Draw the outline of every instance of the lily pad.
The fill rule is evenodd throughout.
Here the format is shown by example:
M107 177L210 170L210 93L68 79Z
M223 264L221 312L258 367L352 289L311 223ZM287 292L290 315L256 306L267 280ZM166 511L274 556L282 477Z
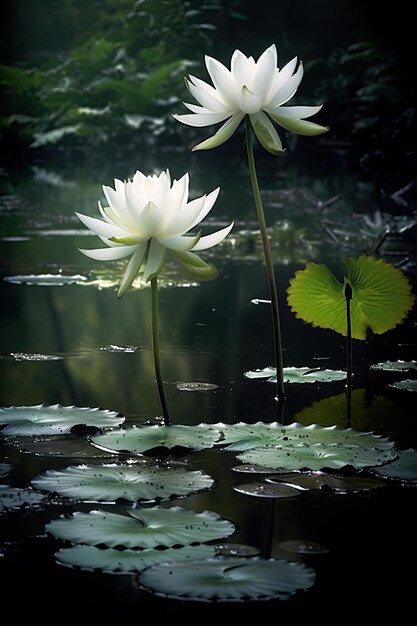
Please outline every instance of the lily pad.
M58 286L74 284L81 284L87 281L87 277L80 275L43 274L42 274L37 275L25 275L5 276L4 281L16 284L21 284L41 286Z
M234 487L234 490L243 494L260 498L273 499L290 498L300 496L300 491L292 486L282 483L270 484L260 481L256 482L240 484Z
M41 404L30 406L22 406L0 407L0 425L7 424L1 431L1 435L59 435L70 432L75 425L82 425L100 428L108 428L118 426L124 422L125 418L116 412L97 408Z
M74 542L95 546L102 545L112 548L119 546L130 548L155 548L159 546L171 547L177 545L187 546L193 543L204 543L226 537L232 534L236 527L230 522L223 519L216 513L209 511L198 513L178 507L167 508L155 507L147 509L128 509L125 515L99 510L93 510L88 513L76 512L70 516L62 516L46 524L46 530L56 537Z
M398 459L382 467L373 469L373 472L380 476L405 481L417 481L417 450L412 449L402 451L398 451Z
M139 575L139 583L144 587L164 596L194 600L217 601L239 601L248 600L285 599L298 591L310 588L315 583L315 571L304 564L278 560L254 558L216 557L215 558L191 563L166 563L150 567Z
M90 459L102 459L113 460L114 456L110 453L99 449L90 445L87 439L69 434L65 435L39 436L33 437L29 436L14 438L11 443L18 448L21 452L34 454L40 456L67 458L82 460Z
M10 353L10 357L15 361L19 362L23 361L36 362L46 362L59 360L63 360L63 356L53 355L40 354L28 353Z
M152 449L160 447L171 448L178 446L199 450L206 448L211 448L220 436L220 431L213 427L203 424L197 426L175 425L166 426L162 425L157 425L138 427L134 426L123 430L115 431L95 436L91 438L92 443L103 449L114 452L128 452L134 454L141 454Z
M360 469L364 467L380 465L393 459L396 455L395 451L388 449L379 450L375 448L360 446L343 446L316 444L314 445L287 445L283 447L271 447L255 448L238 455L237 459L245 463L253 463L276 469L299 470L303 469L318 470L325 468L339 469L347 465Z
M70 548L65 548L58 551L55 556L60 563L88 569L97 569L107 572L129 572L140 571L152 565L169 561L184 561L206 559L214 556L216 552L215 547L206 545L189 546L178 548L168 548L164 550L149 548L138 550L127 549L123 550L117 550L112 548L102 549L88 545L76 545Z
M32 480L32 484L39 489L58 493L64 496L89 501L105 501L112 502L120 499L124 499L135 502L140 500L151 501L184 495L210 488L213 484L211 477L201 471L189 471L181 469L164 468L157 466L106 464L108 465L90 466L84 465L68 467L62 470L49 470Z
M201 392L208 391L212 391L218 388L218 385L213 383L195 382L186 382L182 383L179 383L175 386L181 391L197 391Z
M4 476L8 474L12 466L10 464L4 463L0 463L0 476Z
M417 391L417 381L416 379L412 380L411 379L407 379L402 381L396 382L389 385L391 387L397 388L398 389L410 391L415 392Z
M30 489L22 489L16 488L6 485L0 485L0 512L5 510L16 509L25 506L31 507L31 506L40 504L46 500L46 496Z
M409 282L401 270L383 260L368 256L346 259L346 271L347 275L341 284L324 264L308 263L304 270L298 270L290 282L290 286L287 290L289 305L297 317L315 326L333 330L345 336L347 335L345 287L349 284L352 294L350 306L352 338L365 340L370 330L376 334L381 334L401 323L413 305L414 299Z
M314 424L306 427L299 423L293 423L287 426L277 422L268 423L260 422L253 424L248 424L241 422L233 425L219 424L214 425L221 430L224 436L219 444L229 444L225 449L231 451L242 451L260 447L277 445L284 448L299 445L313 446L317 444L331 446L337 444L343 446L363 446L376 447L381 450L387 450L393 448L393 442L386 438L369 432L365 433L351 429L343 429L336 426L324 427Z
M330 382L344 380L347 376L346 372L339 370L332 370L316 368L300 367L287 367L283 369L284 382L289 383L303 383ZM261 370L248 371L244 374L248 378L261 378L268 377L267 382L277 383L276 372L276 368L268 367Z
M328 490L335 493L345 494L349 492L352 493L374 490L385 486L385 482L361 476L346 476L321 472L310 472L281 474L266 478L266 483L280 484L284 483L291 486L305 491L318 490Z
M279 543L278 547L287 552L304 556L313 555L325 554L330 552L330 549L326 546L317 542L306 540L289 540Z
M399 360L397 361L387 361L378 363L371 365L371 369L387 371L408 371L412 369L417 370L417 361L407 361Z

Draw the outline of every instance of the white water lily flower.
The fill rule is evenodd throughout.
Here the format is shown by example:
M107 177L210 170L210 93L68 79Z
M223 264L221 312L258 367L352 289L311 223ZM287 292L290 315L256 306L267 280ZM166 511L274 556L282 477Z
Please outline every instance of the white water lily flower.
M260 57L257 62L251 57L246 57L239 49L232 54L230 70L214 58L206 56L205 63L214 86L190 75L186 82L188 89L201 106L183 103L192 113L181 115L174 114L174 118L185 124L198 127L208 126L227 120L213 136L194 147L193 150L211 149L220 145L230 138L247 114L249 115L252 126L259 141L265 149L274 154L281 154L284 150L280 139L271 119L285 129L300 135L320 135L329 129L305 120L318 112L323 106L282 106L294 96L303 76L303 66L301 61L297 68L297 58L293 59L281 69L277 68L277 51L275 45L271 45Z
M189 275L198 280L210 280L216 277L218 272L212 265L202 260L195 252L211 248L223 240L233 227L233 222L228 226L203 238L200 232L195 235L187 236L185 234L207 216L217 199L220 189L216 189L207 195L188 201L189 191L189 177L187 172L180 180L171 181L170 171L167 170L158 175L146 176L138 170L132 179L125 182L115 179L115 189L103 185L103 190L109 206L104 208L99 204L102 220L76 213L81 222L102 240L109 247L91 250L81 249L82 253L95 260L116 260L131 256L119 288L118 297L121 298L130 287L138 274L143 274L144 281L151 281L162 270L167 252L182 265Z

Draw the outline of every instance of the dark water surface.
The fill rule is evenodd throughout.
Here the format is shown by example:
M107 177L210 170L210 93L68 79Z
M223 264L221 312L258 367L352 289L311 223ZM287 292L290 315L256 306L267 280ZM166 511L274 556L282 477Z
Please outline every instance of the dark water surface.
M3 607L12 590L22 597L15 603L15 615L55 623L61 615L80 622L86 618L109 623L125 617L144 620L150 609L152 619L197 619L201 616L231 615L240 620L250 617L311 617L328 622L361 615L382 615L387 607L403 610L411 605L412 565L415 554L414 487L392 482L379 491L345 495L319 491L277 501L258 499L233 491L234 486L252 479L231 469L238 464L233 454L213 449L180 456L190 469L200 469L211 475L216 485L206 492L167 502L163 506L178 505L196 511L213 510L234 523L237 529L230 542L255 546L266 556L302 560L315 568L318 577L313 589L285 601L215 604L169 600L140 591L133 576L86 572L56 564L53 555L64 543L45 535L45 523L65 512L95 509L98 505L47 497L44 502L0 513L2 540L0 546ZM101 407L122 413L130 424L154 421L160 413L150 342L150 289L134 289L118 302L114 291L125 264L93 262L79 253L77 247L99 247L97 238L88 236L73 211L95 215L102 184L110 184L113 175L125 178L135 172L118 164L112 175L84 172L55 173L52 166L0 178L1 259L0 398L1 406L47 404ZM179 424L275 421L278 417L274 385L263 380L247 380L243 372L273 364L269 306L250 302L268 297L261 251L257 236L250 233L256 226L246 170L215 154L185 164L174 154L159 165L151 160L138 166L146 173L168 165L174 178L191 168L191 197L223 187L203 234L237 220L228 242L205 254L221 270L218 280L202 285L174 284L178 277L171 269L160 292L160 336L164 377L173 420ZM375 222L373 186L334 166L330 175L309 172L294 160L260 175L269 226L280 220L272 238L281 308L285 365L345 369L344 337L303 324L290 313L284 296L290 277L309 260L327 263L341 279L345 256L371 252L385 226ZM369 371L369 365L386 360L415 359L415 316L411 315L401 327L366 342L354 342L354 407L352 427L390 437L400 450L417 446L413 393L392 388L387 384L410 376ZM345 426L344 382L286 386L288 396L283 421ZM2 477L3 484L26 488L34 476L50 468L64 468L84 461L54 454L54 443L36 438L1 437L1 461L11 465L10 474ZM291 540L315 541L329 548L329 553L307 556L285 552L279 544ZM81 276L76 284L51 285L27 284L27 276ZM178 388L179 383L209 383L216 387L208 391L185 391ZM334 416L317 403L313 412L304 409L329 397L334 397ZM397 261L397 257L388 246L385 259ZM81 441L74 434L56 440ZM99 507L123 511L122 504ZM59 606L59 616L51 610L52 601Z

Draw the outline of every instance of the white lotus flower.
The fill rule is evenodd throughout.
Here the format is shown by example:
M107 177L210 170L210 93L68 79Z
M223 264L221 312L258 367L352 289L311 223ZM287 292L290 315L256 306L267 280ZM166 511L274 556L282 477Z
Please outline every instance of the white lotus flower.
M212 247L222 241L233 227L233 222L228 226L207 236L196 235L186 236L186 232L194 228L210 211L218 196L219 188L206 195L189 202L189 177L187 172L180 180L171 181L170 173L168 169L159 175L146 176L138 170L132 179L125 182L115 179L115 189L103 185L103 190L109 206L104 208L99 204L102 220L76 213L81 222L102 240L109 247L91 250L81 249L82 253L95 260L116 260L131 256L119 288L118 297L122 297L132 284L138 274L143 274L144 281L150 281L157 276L163 267L167 251L194 278L201 280L211 280L217 276L217 270L194 253Z
M303 76L303 66L301 62L296 70L297 58L293 59L281 69L277 68L277 51L275 45L271 45L260 57L257 62L251 57L246 57L239 49L232 54L230 70L214 58L205 56L207 70L213 82L213 86L191 75L186 81L187 87L200 106L183 102L192 113L181 115L174 115L175 119L190 126L203 127L225 121L215 135L195 146L193 150L211 149L224 143L236 130L246 115L249 115L252 126L259 141L263 147L274 154L279 154L284 151L280 139L271 119L285 129L301 135L320 135L329 129L305 120L318 112L323 106L282 106L294 96Z

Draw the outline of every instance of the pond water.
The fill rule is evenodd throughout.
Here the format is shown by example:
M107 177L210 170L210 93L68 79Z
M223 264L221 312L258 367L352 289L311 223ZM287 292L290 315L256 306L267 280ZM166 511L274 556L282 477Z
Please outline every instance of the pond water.
M0 513L2 540L0 547L4 608L13 590L16 614L54 621L51 602L69 619L91 618L106 623L124 617L142 619L149 610L153 619L196 619L202 609L205 616L231 615L238 619L273 616L307 617L341 619L347 615L356 616L366 607L368 615L383 615L387 607L405 608L411 604L412 570L415 554L414 489L411 483L388 480L382 489L341 494L329 489L301 492L300 497L273 499L250 496L233 488L264 476L236 472L236 454L215 448L157 458L176 461L188 469L205 471L215 482L210 490L161 503L162 507L180 506L196 512L213 511L235 524L235 534L221 542L256 547L263 556L307 563L316 570L314 587L285 600L213 603L167 599L142 590L135 575L86 571L56 563L54 553L65 544L45 531L46 523L64 513L98 509L125 511L125 503L103 504L76 501L32 490L33 503L9 505ZM109 409L126 416L126 425L154 423L160 414L150 341L150 289L138 287L118 301L114 292L125 262L105 264L91 261L78 252L77 247L97 247L74 215L74 211L94 215L103 184L111 184L113 176L127 178L135 170L118 163L113 171L54 171L52 163L0 178L1 256L2 263L1 298L0 402L3 407L45 404ZM275 385L263 379L247 379L244 372L273 365L273 355L268 294L247 173L238 163L216 153L184 158L167 152L164 164L149 157L137 165L146 173L168 166L174 178L191 171L191 198L221 186L222 191L206 225L205 233L236 220L230 239L205 255L221 270L218 280L201 285L187 283L170 268L160 291L160 333L162 366L173 423L187 425L247 422L295 422L345 426L345 381L309 384L287 384L284 411L278 416ZM374 187L333 160L331 164L304 163L294 157L267 161L259 174L268 224L273 227L271 239L281 308L285 366L345 369L345 340L331 331L314 329L293 317L284 295L290 278L310 260L326 263L341 279L346 256L373 252L391 218L375 213ZM391 382L413 377L413 373L372 371L370 365L384 361L415 359L415 314L411 314L403 324L384 335L353 344L352 428L392 438L397 449L415 448L417 441L412 392L390 387ZM48 437L0 437L2 483L21 489L28 488L32 479L47 470L88 463L113 462L119 458L91 447L83 433ZM388 240L381 247L385 259L399 263L410 259L407 246ZM350 476L359 473L348 467L336 473ZM370 471L362 470L360 476L376 478ZM315 554L315 543L327 549Z

